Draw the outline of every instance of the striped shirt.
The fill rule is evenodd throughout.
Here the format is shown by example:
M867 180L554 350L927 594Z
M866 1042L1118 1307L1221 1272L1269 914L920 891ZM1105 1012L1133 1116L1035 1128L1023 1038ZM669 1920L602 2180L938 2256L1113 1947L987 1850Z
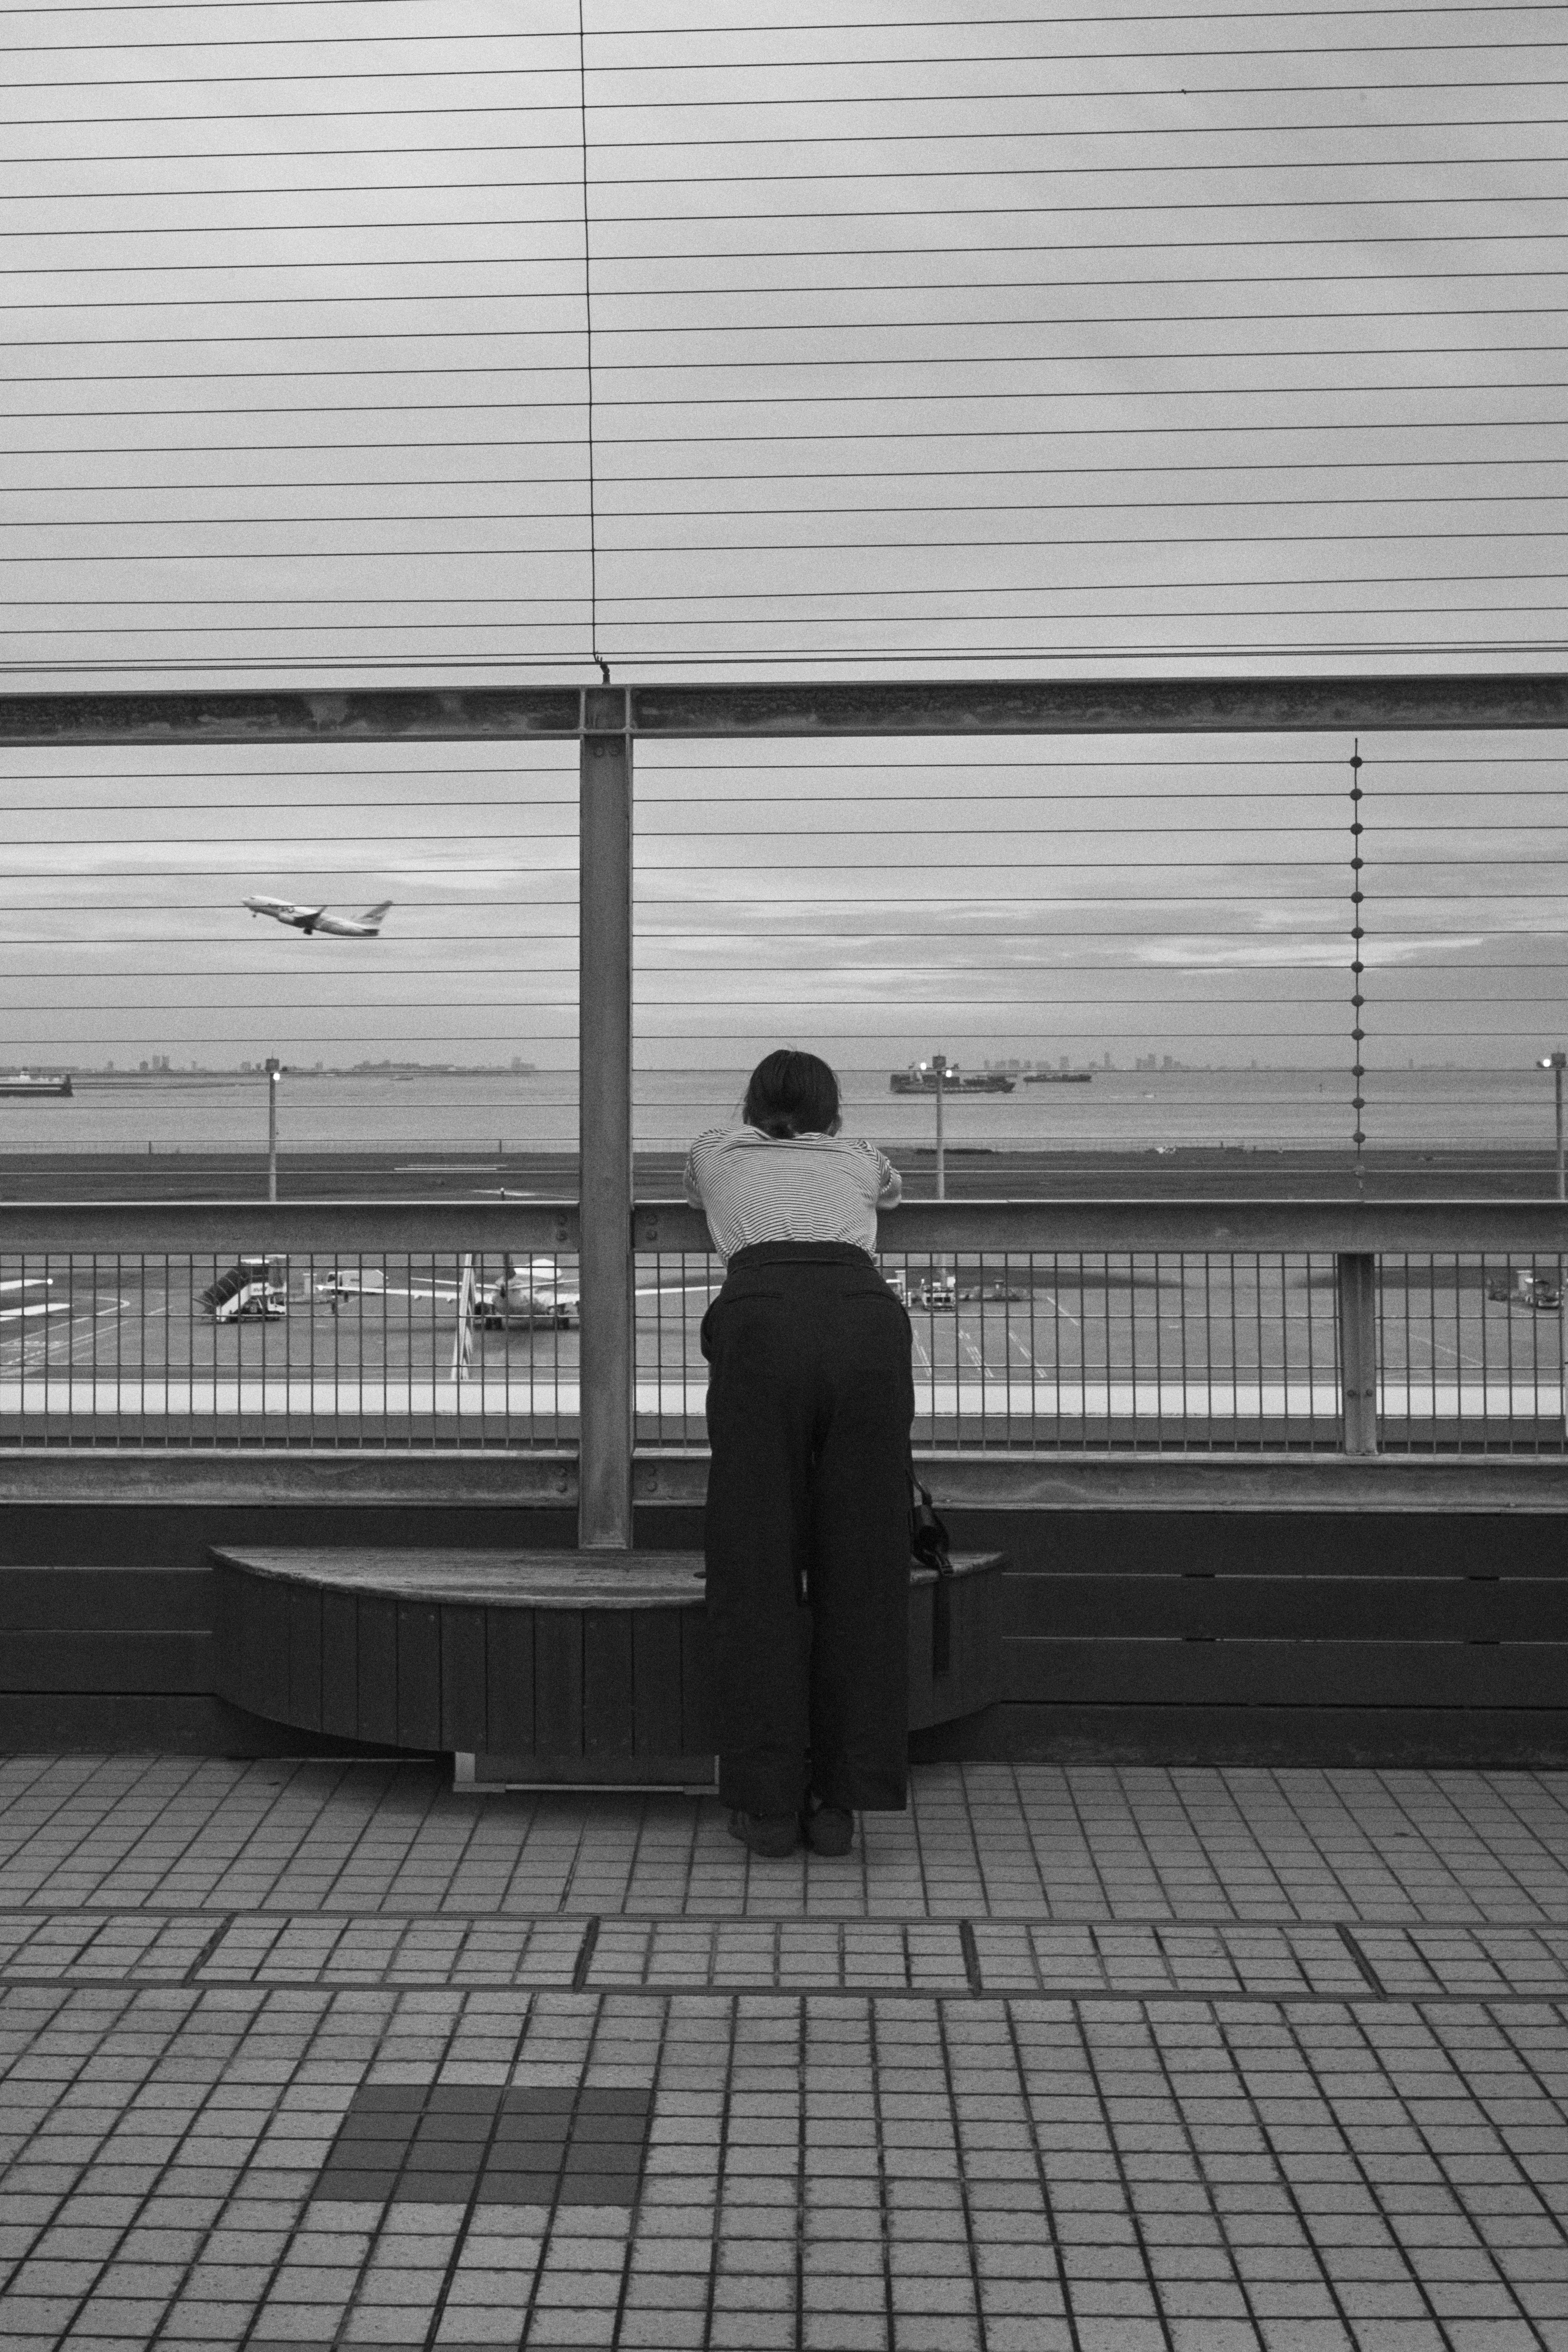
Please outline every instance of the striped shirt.
M701 1133L690 1149L683 1175L688 1202L704 1209L716 1249L727 1259L742 1247L771 1241L816 1241L851 1244L876 1254L878 1209L896 1206L901 1195L901 1178L884 1155L868 1141L818 1133L777 1139L744 1124Z

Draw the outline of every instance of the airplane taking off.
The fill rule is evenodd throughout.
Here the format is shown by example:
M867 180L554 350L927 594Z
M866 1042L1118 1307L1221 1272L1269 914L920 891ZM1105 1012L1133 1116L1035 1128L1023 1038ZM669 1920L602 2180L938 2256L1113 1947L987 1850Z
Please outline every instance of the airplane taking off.
M324 907L307 907L258 895L248 897L242 902L254 916L264 915L302 931L307 936L319 932L329 936L350 938L374 938L379 936L381 925L393 902L380 902L355 918L331 915Z

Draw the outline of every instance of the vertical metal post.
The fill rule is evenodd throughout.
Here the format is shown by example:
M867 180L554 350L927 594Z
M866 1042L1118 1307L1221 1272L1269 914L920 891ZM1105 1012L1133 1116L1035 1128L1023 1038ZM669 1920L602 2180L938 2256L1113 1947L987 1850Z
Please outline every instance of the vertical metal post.
M1376 1314L1376 1260L1372 1255L1342 1254L1336 1257L1337 1295L1343 1451L1349 1456L1376 1455L1378 1449L1378 1374Z
M931 1057L936 1083L935 1117L936 1196L939 1201L945 1200L944 1095L947 1065L945 1054L937 1053Z
M1564 1434L1568 1437L1568 1292L1563 1258L1560 1251L1557 1262L1560 1409ZM1552 1060L1554 1086L1556 1169L1556 1194L1560 1205L1565 1202L1563 1108L1564 1058L1561 1054L1554 1054Z
M632 757L627 698L624 688L585 688L580 775L580 889L579 1109L581 1231L579 1543L585 1549L627 1550L631 1548L635 1307L631 1238Z
M276 1202L278 1196L277 1175L278 1128L278 1092L282 1065L275 1058L268 1058L265 1064L268 1091L268 1202Z

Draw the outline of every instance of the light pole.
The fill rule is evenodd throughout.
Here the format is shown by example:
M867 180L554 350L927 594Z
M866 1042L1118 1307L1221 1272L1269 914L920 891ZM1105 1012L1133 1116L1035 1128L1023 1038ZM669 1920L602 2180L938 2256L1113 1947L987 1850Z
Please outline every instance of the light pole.
M945 1201L944 1094L948 1063L944 1053L934 1053L929 1062L935 1077L936 1194L938 1201Z
M1563 1073L1568 1065L1568 1052L1559 1049L1538 1059L1536 1066L1552 1071L1554 1086L1554 1113L1556 1164L1556 1198L1561 1204L1568 1198L1565 1183L1563 1114ZM1565 1294L1563 1260L1560 1252L1557 1269L1560 1361L1561 1403L1564 1431L1568 1433L1568 1297Z
M268 1057L265 1064L268 1086L268 1202L277 1202L278 1089L284 1066L275 1057Z
M1556 1197L1561 1203L1568 1199L1568 1192L1565 1187L1563 1108L1563 1073L1568 1065L1568 1052L1560 1049L1538 1059L1537 1066L1552 1071L1554 1085L1556 1175Z

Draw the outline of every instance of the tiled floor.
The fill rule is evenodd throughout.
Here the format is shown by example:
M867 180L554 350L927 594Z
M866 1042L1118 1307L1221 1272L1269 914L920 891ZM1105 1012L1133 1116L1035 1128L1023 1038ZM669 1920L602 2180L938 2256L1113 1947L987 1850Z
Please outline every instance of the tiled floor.
M967 1768L921 1770L909 1816L876 1818L849 1862L748 1863L710 1802L454 1795L426 1768L29 1758L0 1762L0 2279L4 2347L300 2352L331 2347L752 2347L1064 2352L1501 2352L1568 2343L1568 1776Z

